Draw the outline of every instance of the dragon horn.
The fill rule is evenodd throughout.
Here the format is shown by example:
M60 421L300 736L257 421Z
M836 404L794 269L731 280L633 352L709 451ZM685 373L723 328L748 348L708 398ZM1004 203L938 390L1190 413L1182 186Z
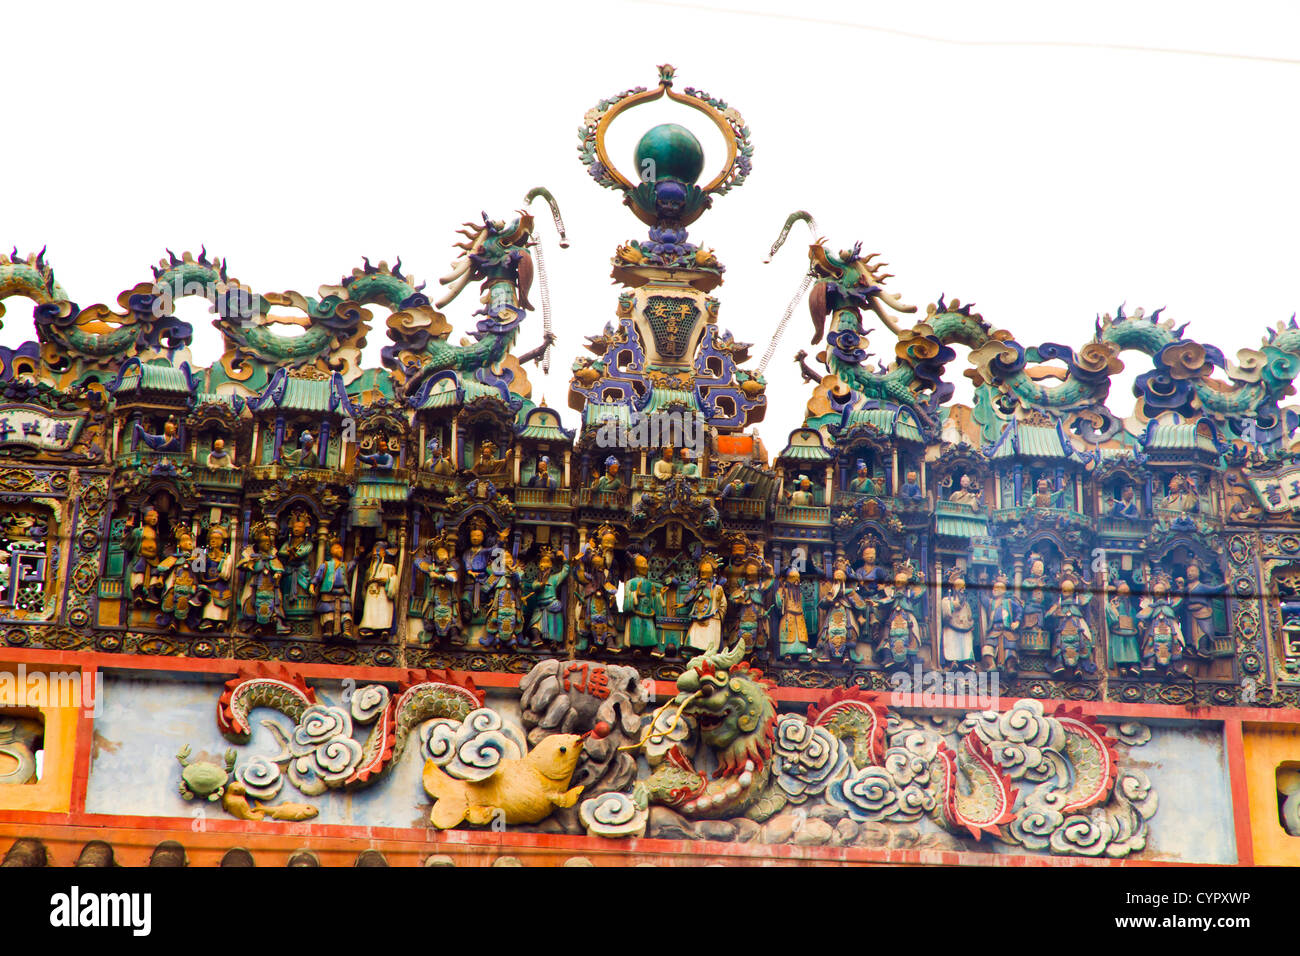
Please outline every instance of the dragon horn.
M440 284L447 285L466 275L472 267L472 264L467 257L454 263L451 272L439 280Z
M435 303L435 309L440 309L446 307L465 287L470 281L472 274L468 269L458 279L453 276L446 277L443 282L454 282L451 286L446 294Z
M878 295L870 300L870 307L879 317L885 326L896 336L901 336L902 332L891 316L887 314L880 301Z
M897 294L882 291L878 293L878 297L895 310L904 313L913 313L917 311L916 306L904 303Z
M721 665L727 669L731 669L741 662L744 656L744 643L739 641L732 648L726 651L719 653L717 657L717 663Z

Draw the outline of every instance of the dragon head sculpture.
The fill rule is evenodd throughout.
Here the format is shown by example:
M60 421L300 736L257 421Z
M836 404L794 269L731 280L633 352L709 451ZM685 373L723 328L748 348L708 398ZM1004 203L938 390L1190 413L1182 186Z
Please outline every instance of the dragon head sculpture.
M693 659L677 681L678 694L672 703L695 720L699 729L701 742L714 751L718 764L714 777L738 775L743 772L748 760L761 770L770 759L776 716L775 706L770 692L774 685L742 659L744 648L742 643L727 651L703 654Z
M846 309L860 315L863 308L871 308L894 334L901 332L891 312L913 313L917 307L903 303L897 295L884 291L883 284L891 275L882 271L883 263L871 264L878 254L861 255L861 243L836 255L827 251L823 240L818 240L809 247L810 273L814 280L809 299L809 308L815 331L811 344L817 344L822 338L826 317L837 310Z
M514 221L490 220L484 212L482 224L466 223L460 233L466 240L456 246L464 251L453 264L453 271L439 281L449 289L436 304L437 309L445 307L474 279L482 280L487 288L502 281L516 289L518 309L533 310L527 299L533 276L533 262L528 247L532 241L534 218L522 210Z

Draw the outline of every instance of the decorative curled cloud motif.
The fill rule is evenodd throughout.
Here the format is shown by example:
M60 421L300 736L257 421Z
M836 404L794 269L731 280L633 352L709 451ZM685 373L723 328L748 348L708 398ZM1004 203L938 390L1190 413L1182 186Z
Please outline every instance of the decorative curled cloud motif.
M1075 357L1072 366L1072 372L1078 378L1090 381L1106 379L1124 370L1124 363L1118 358L1119 348L1116 344L1108 342L1092 342L1083 346Z
M924 786L929 782L931 761L915 751L904 747L893 747L886 754L884 766L899 787L904 788L916 785Z
M1147 743L1151 738L1151 730L1147 725L1134 721L1127 721L1117 725L1114 729L1119 741L1130 746L1137 746Z
M1056 779L1063 785L1068 781L1068 764L1061 752L1066 744L1066 733L1060 722L1044 714L1041 701L1025 699L1006 712L987 711L967 716L963 724L963 730L973 730L981 741L989 747L994 759L1011 779L1036 783Z
M853 364L862 363L868 356L864 346L866 340L855 331L848 329L842 329L828 333L827 340L828 344L837 358L846 363Z
M1048 844L1053 852L1067 855L1123 857L1146 847L1147 821L1155 814L1157 799L1147 776L1139 770L1127 770L1120 775L1116 792L1116 808L1094 808L1088 815L1076 814L1069 817L1051 833Z
M890 713L888 731L889 746L881 766L867 766L852 771L842 779L831 782L826 789L826 801L844 811L857 822L912 822L936 810L938 797L936 788L940 773L936 759L943 740L941 731L921 726L911 719Z
M470 712L463 721L441 718L428 721L421 725L419 733L422 753L450 775L458 779L473 781L484 780L496 771L503 759L521 759L527 748L522 732L504 721L500 714L486 707Z
M237 774L237 778L244 786L248 796L261 799L271 799L278 795L283 785L283 776L279 765L265 755L254 755Z
M1262 372L1267 360L1262 350L1242 348L1237 352L1237 364L1227 366L1228 375L1235 381L1241 383L1251 383L1260 381Z
M1295 388L1291 384L1292 380L1300 371L1300 357L1283 351L1272 346L1266 346L1262 349L1265 359L1262 371L1262 377L1270 390L1279 391L1283 394L1292 394Z
M969 361L973 367L967 371L967 375L976 385L995 384L1023 369L1025 365L1024 348L1009 337L1009 333L1000 330L993 333L989 341L969 353Z
M579 818L589 835L607 837L638 837L644 835L648 819L648 809L639 808L633 797L626 793L613 791L583 801L579 808Z
M937 754L941 740L939 734L916 726L909 721L896 730L891 726L889 733L890 748L886 755L886 765L889 761L889 755L895 753L904 753L916 756L927 762L934 759Z
M1198 379L1208 377L1214 366L1206 347L1192 341L1180 341L1171 343L1160 350L1156 357L1157 366L1166 368L1170 377L1178 381ZM1221 356L1218 364L1222 364Z
M645 752L647 759L652 766L657 765L675 747L681 747L683 751L689 752L688 742L692 737L695 724L693 719L685 714L677 715L675 711L668 709L657 712L645 743Z
M834 782L827 788L826 799L832 805L844 811L856 822L912 822L933 811L936 805L935 794L929 786L929 764L914 755L900 756L892 762L895 768L907 770L902 778L890 771L891 762L888 757L885 767L869 766L856 770L844 779ZM919 766L925 773L912 773Z
M884 767L868 766L849 775L847 779L835 782L827 791L827 799L830 804L844 811L857 822L876 821L893 818L902 819L918 819L921 815L894 817L902 806L899 793L889 772Z
M342 707L314 704L305 710L290 738L290 751L289 776L294 785L306 795L319 795L331 785L341 785L352 773L360 762L363 752L362 745L352 738L352 721L349 712Z
M787 714L780 718L775 729L774 754L780 762L775 782L794 804L801 803L822 793L831 782L842 778L850 766L848 750L843 743L824 728L811 725L801 715Z
M1046 849L1054 832L1066 819L1061 809L1068 799L1062 790L1049 789L1035 789L1026 798L1009 827L1010 833L1014 841L1032 850Z
M928 324L920 323L913 327L902 331L894 349L897 358L911 366L917 378L927 390L940 391L947 383L943 382L942 375L945 365L956 358L956 353L952 348L942 343Z
M1180 411L1187 410L1192 401L1193 393L1190 380L1174 378L1170 371L1162 368L1143 373L1137 377L1133 388L1134 394L1141 398L1150 413L1169 410Z
M1121 430L1123 423L1119 418L1111 414L1101 406L1079 411L1070 428L1088 444L1099 444L1115 436Z
M354 692L351 699L351 716L356 723L368 724L387 708L390 698L390 691L383 685L376 684L363 687Z
M956 388L951 382L944 382L944 366L957 357L957 353L941 342L929 324L919 323L912 328L902 330L893 351L899 362L909 365L919 383L919 391L931 393L931 406L939 406L950 398Z
M499 304L479 311L475 313L487 316L478 321L475 328L471 333L477 340L489 336L501 335L519 329L526 314L522 309L506 304Z

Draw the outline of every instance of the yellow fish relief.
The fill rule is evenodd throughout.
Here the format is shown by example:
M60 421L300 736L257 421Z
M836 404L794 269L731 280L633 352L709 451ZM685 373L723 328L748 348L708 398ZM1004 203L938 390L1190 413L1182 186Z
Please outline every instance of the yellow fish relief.
M506 824L525 824L541 822L557 807L569 808L575 805L583 787L568 787L580 756L586 735L558 734L544 739L524 757L517 759L504 759L490 776L480 781L459 780L447 775L432 759L426 762L423 774L423 784L426 791L435 801L430 820L438 829L452 829L464 821L476 825L488 825L501 810Z

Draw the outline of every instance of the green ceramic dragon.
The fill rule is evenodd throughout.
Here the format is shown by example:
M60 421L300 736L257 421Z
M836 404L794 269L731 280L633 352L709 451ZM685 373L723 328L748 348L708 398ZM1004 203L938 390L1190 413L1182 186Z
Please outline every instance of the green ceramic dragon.
M14 250L10 256L0 255L0 300L12 296L23 296L35 302L33 314L42 361L56 377L59 387L67 387L91 379L103 382L111 379L122 359L130 357L152 360L173 361L192 339L192 328L162 307L151 283L141 283L117 296L120 312L100 303L80 310L54 278L53 270L44 257L44 252L23 258Z
M889 718L887 709L856 688L836 688L802 715L778 715L771 693L775 685L743 660L743 644L728 651L703 654L693 659L677 682L678 694L651 719L646 756L654 768L649 776L633 784L632 801L642 809L659 803L692 820L747 818L761 823L788 806L827 796L855 813L852 803L861 798L843 790L859 788L878 793L898 785L885 768ZM996 833L1009 819L1016 792L983 743L964 738L953 752L935 739L931 747L907 756L903 776L927 792L904 796L910 813L928 810L947 829ZM684 749L691 733L682 727L681 716L689 718L698 732L696 754L710 753L718 766L711 776L697 769ZM965 789L956 782L962 775Z
M1198 408L1219 419L1274 417L1278 401L1292 392L1292 381L1300 370L1300 329L1294 321L1269 332L1260 348L1239 350L1236 364L1227 362L1218 349L1183 338L1183 329L1155 314L1119 312L1098 318L1094 339L1077 350L1054 343L1023 347L1007 331L995 330L976 312L956 300L929 305L925 318L906 329L899 325L899 314L917 311L883 288L887 275L872 255L861 256L861 244L835 254L819 239L809 247L811 289L808 300L814 327L813 344L819 343L829 320L826 349L818 356L830 372L867 399L885 401L932 413L953 391L942 380L943 367L956 356L950 345L969 347L974 383L995 387L1007 402L1062 413L1101 406L1109 393L1111 377L1123 369L1120 353L1134 350L1152 358L1153 369L1140 376L1135 386L1149 413L1170 410L1189 412ZM869 308L897 338L893 363L874 372L868 367L863 313ZM772 251L776 253L796 221L813 222L805 211L790 216ZM1036 366L1055 360L1065 364L1066 374ZM805 378L821 378L804 365ZM1228 379L1211 377L1218 368Z
M439 281L448 289L432 307L423 296L407 302L388 319L389 336L395 344L383 350L384 363L407 373L407 390L414 390L431 375L449 370L461 373L487 370L497 377L519 334L519 329L526 312L534 308L528 298L534 278L534 218L522 210L513 221L491 220L484 214L482 224L466 223L460 232L465 240L456 246L462 250L450 273ZM483 307L477 314L483 316L472 334L477 341L454 345L446 340L452 329L439 310L455 299L473 281L481 282ZM541 360L555 339L547 329L542 346L518 358L518 364ZM539 196L547 201L559 226L558 207L548 191L540 188L529 193L529 199Z
M769 792L772 774L772 748L777 714L770 692L774 685L742 660L745 646L740 643L730 651L696 656L677 680L678 694L652 723L650 731L662 730L664 753L650 755L661 759L651 776L636 782L632 795L639 806L662 803L693 819L715 819L747 816L762 821L780 809L784 802ZM719 768L712 779L698 771L675 743L674 724L669 712L691 717L699 727L700 741L715 754Z

